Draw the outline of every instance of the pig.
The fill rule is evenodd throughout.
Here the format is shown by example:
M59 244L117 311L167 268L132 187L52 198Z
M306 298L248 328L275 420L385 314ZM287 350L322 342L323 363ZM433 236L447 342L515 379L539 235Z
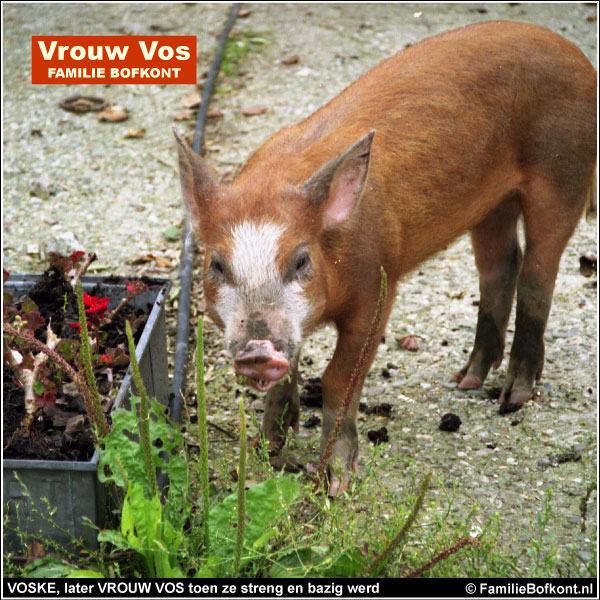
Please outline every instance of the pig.
M581 51L564 38L540 26L500 21L472 25L429 38L381 62L308 118L271 136L250 158L232 183L219 184L203 160L177 135L182 195L195 233L204 246L204 292L208 316L222 329L235 371L266 396L262 430L273 454L282 448L290 426L297 429L299 416L298 364L303 341L323 323L334 323L338 334L336 349L322 377L323 413L321 448L323 452L374 313L380 287L380 266L386 270L390 291L384 306L378 337L384 332L398 279L463 234L470 231L479 278L480 299L474 346L467 363L452 376L461 389L478 388L503 359L507 323L516 291L516 327L500 401L500 414L517 410L529 399L544 362L544 335L560 258L585 209L591 215L595 209L597 73ZM330 458L328 490L332 497L346 492L351 473L357 470L358 444L356 416L364 374ZM516 231L519 217L525 225L525 250L521 249ZM366 361L369 368L377 351L374 347Z

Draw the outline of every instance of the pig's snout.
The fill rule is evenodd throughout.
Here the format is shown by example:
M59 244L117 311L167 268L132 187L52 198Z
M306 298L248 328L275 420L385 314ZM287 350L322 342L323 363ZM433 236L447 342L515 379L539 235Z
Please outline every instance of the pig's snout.
M250 340L243 350L238 351L234 358L234 368L237 373L250 378L250 384L256 389L262 392L266 392L277 384L287 373L290 367L290 362L281 351L276 350L272 342L268 340Z

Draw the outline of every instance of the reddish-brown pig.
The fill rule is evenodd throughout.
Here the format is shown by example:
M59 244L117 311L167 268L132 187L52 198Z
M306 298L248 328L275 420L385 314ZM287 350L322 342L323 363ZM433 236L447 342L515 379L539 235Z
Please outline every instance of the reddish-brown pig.
M587 204L589 213L595 206L596 130L596 71L579 49L567 40L541 27L513 22L488 22L459 29L428 39L380 63L306 120L278 132L253 154L232 184L219 184L201 159L178 137L182 191L194 229L205 248L204 288L208 314L223 329L236 371L267 396L262 429L273 451L282 447L288 426L297 427L299 415L297 372L302 341L321 324L332 321L338 330L337 348L323 375L323 450L374 313L379 290L380 266L384 266L392 290L401 276L469 230L480 277L480 303L474 347L467 364L453 376L462 389L481 387L489 370L502 361L507 323L516 289L516 326L499 412L516 411L529 398L544 361L544 334L560 257ZM357 468L358 443L356 419L360 385L333 452L332 465L339 463L342 470L330 471L329 494L336 495L346 490L350 471ZM524 253L517 238L517 220L522 216L526 228ZM382 334L394 300L389 293L381 325Z

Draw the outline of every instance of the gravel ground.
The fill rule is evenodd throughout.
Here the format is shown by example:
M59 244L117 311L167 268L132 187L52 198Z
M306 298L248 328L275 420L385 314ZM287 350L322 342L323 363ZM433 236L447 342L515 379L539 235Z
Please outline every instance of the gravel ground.
M506 363L487 379L485 390L460 393L448 383L451 373L465 362L474 337L478 293L477 276L466 236L403 280L387 332L365 386L366 403L391 403L393 418L360 416L359 427L362 447L369 443L365 431L385 425L389 432L388 455L402 455L441 474L431 496L442 499L446 489L456 488L456 517L476 508L475 524L481 525L497 511L505 524L505 542L517 555L527 540L531 515L541 509L548 487L554 491L552 533L560 546L575 543L583 564L595 558L596 493L589 499L587 533L581 533L580 501L596 476L597 428L597 282L583 279L578 271L580 254L597 251L596 223L581 222L563 257L547 332L546 366L534 399L516 414L500 417L488 390L501 386ZM182 221L170 125L181 100L194 86L32 86L30 82L30 36L37 34L151 34L155 25L170 27L168 34L198 35L200 70L207 68L229 5L217 4L76 4L4 5L3 96L4 169L3 264L11 272L38 272L48 250L81 248L99 253L98 269L114 273L171 276L176 283L180 241L166 241L164 231ZM206 138L207 160L223 178L230 179L248 156L269 134L308 115L381 59L427 36L471 22L500 18L543 24L575 42L597 65L596 7L582 4L351 4L287 4L244 4L249 14L236 22L234 35L249 42L250 51L232 76L222 77L213 103L224 115L209 122ZM212 421L232 430L235 426L235 408L226 404L231 395L231 371L215 328L206 321ZM129 121L117 124L99 123L92 113L78 116L59 109L58 101L75 92L102 96L130 111ZM326 327L305 344L304 378L320 375L333 351L336 334ZM292 448L304 460L315 460L319 430L302 428ZM463 426L454 434L438 431L439 418L448 411L459 415ZM395 338L415 334L420 348L414 353L401 350ZM214 456L230 454L231 444L216 435L211 445ZM402 489L403 475L394 470L382 474L390 488ZM264 115L243 117L241 108L258 105L268 108ZM132 127L146 127L145 139L123 139ZM198 284L193 318L203 308ZM390 362L397 366L387 378L381 373ZM260 410L260 400L248 399L248 408ZM192 133L193 121L179 127ZM509 326L508 355L514 320Z

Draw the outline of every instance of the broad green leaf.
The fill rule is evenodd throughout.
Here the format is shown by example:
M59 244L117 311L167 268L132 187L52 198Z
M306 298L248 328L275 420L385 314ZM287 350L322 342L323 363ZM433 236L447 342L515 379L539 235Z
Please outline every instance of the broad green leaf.
M37 578L55 578L68 576L72 573L79 571L80 567L68 563L57 557L51 556L45 556L36 560L24 569L24 577Z
M122 509L121 524L121 536L113 536L122 549L125 542L128 548L136 550L145 560L148 573L154 577L179 577L184 575L180 569L173 565L176 561L177 552L183 540L182 532L177 532L169 522L163 519L162 506L159 493L147 500L141 485L133 484L128 488ZM105 541L112 536L106 536L102 537Z
M272 528L276 520L288 511L290 505L299 493L299 484L297 478L289 475L283 475L274 479L268 480L254 486L246 492L246 512L247 516L246 533L244 543L244 555L241 561L241 567L258 554L257 550L266 543L268 539L259 542L258 548L254 547L255 542L265 536L265 532ZM237 494L231 494L210 511L210 520L211 526L210 533L211 541L210 546L215 556L221 559L223 568L228 563L233 561L236 541L237 505Z
M99 532L98 537L98 541L103 542L108 542L112 544L117 548L121 550L125 550L130 549L129 543L126 537L119 532L114 530L104 530Z
M260 537L254 541L253 546L254 550L259 550L266 545L271 538L275 536L278 532L277 528L273 528L268 530Z
M98 572L91 570L76 570L69 574L66 578L104 578L104 575Z
M268 576L272 578L291 577L324 577L329 578L356 577L363 573L366 566L366 560L358 550L352 550L334 556L328 555L324 556L319 552L315 552L316 548L306 547L294 551L280 558L271 568Z
M190 512L191 506L186 497L189 479L188 466L180 450L183 446L183 439L176 424L172 426L164 415L164 407L151 398L150 436L152 443L151 449L154 466L160 468L169 478L169 489L164 512L166 518L178 529L182 527ZM130 396L131 409L121 408L113 412L113 429L103 440L105 448L100 454L98 472L101 482L111 481L122 488L126 487L121 471L123 469L128 482L135 482L142 486L145 496L150 497L150 483L144 465L142 450L138 441L138 423L137 408L140 402L139 397ZM160 453L165 453L169 458L168 463Z
M268 575L271 578L304 577L307 576L309 571L312 567L311 561L313 553L310 547L298 549L278 558L271 568Z

